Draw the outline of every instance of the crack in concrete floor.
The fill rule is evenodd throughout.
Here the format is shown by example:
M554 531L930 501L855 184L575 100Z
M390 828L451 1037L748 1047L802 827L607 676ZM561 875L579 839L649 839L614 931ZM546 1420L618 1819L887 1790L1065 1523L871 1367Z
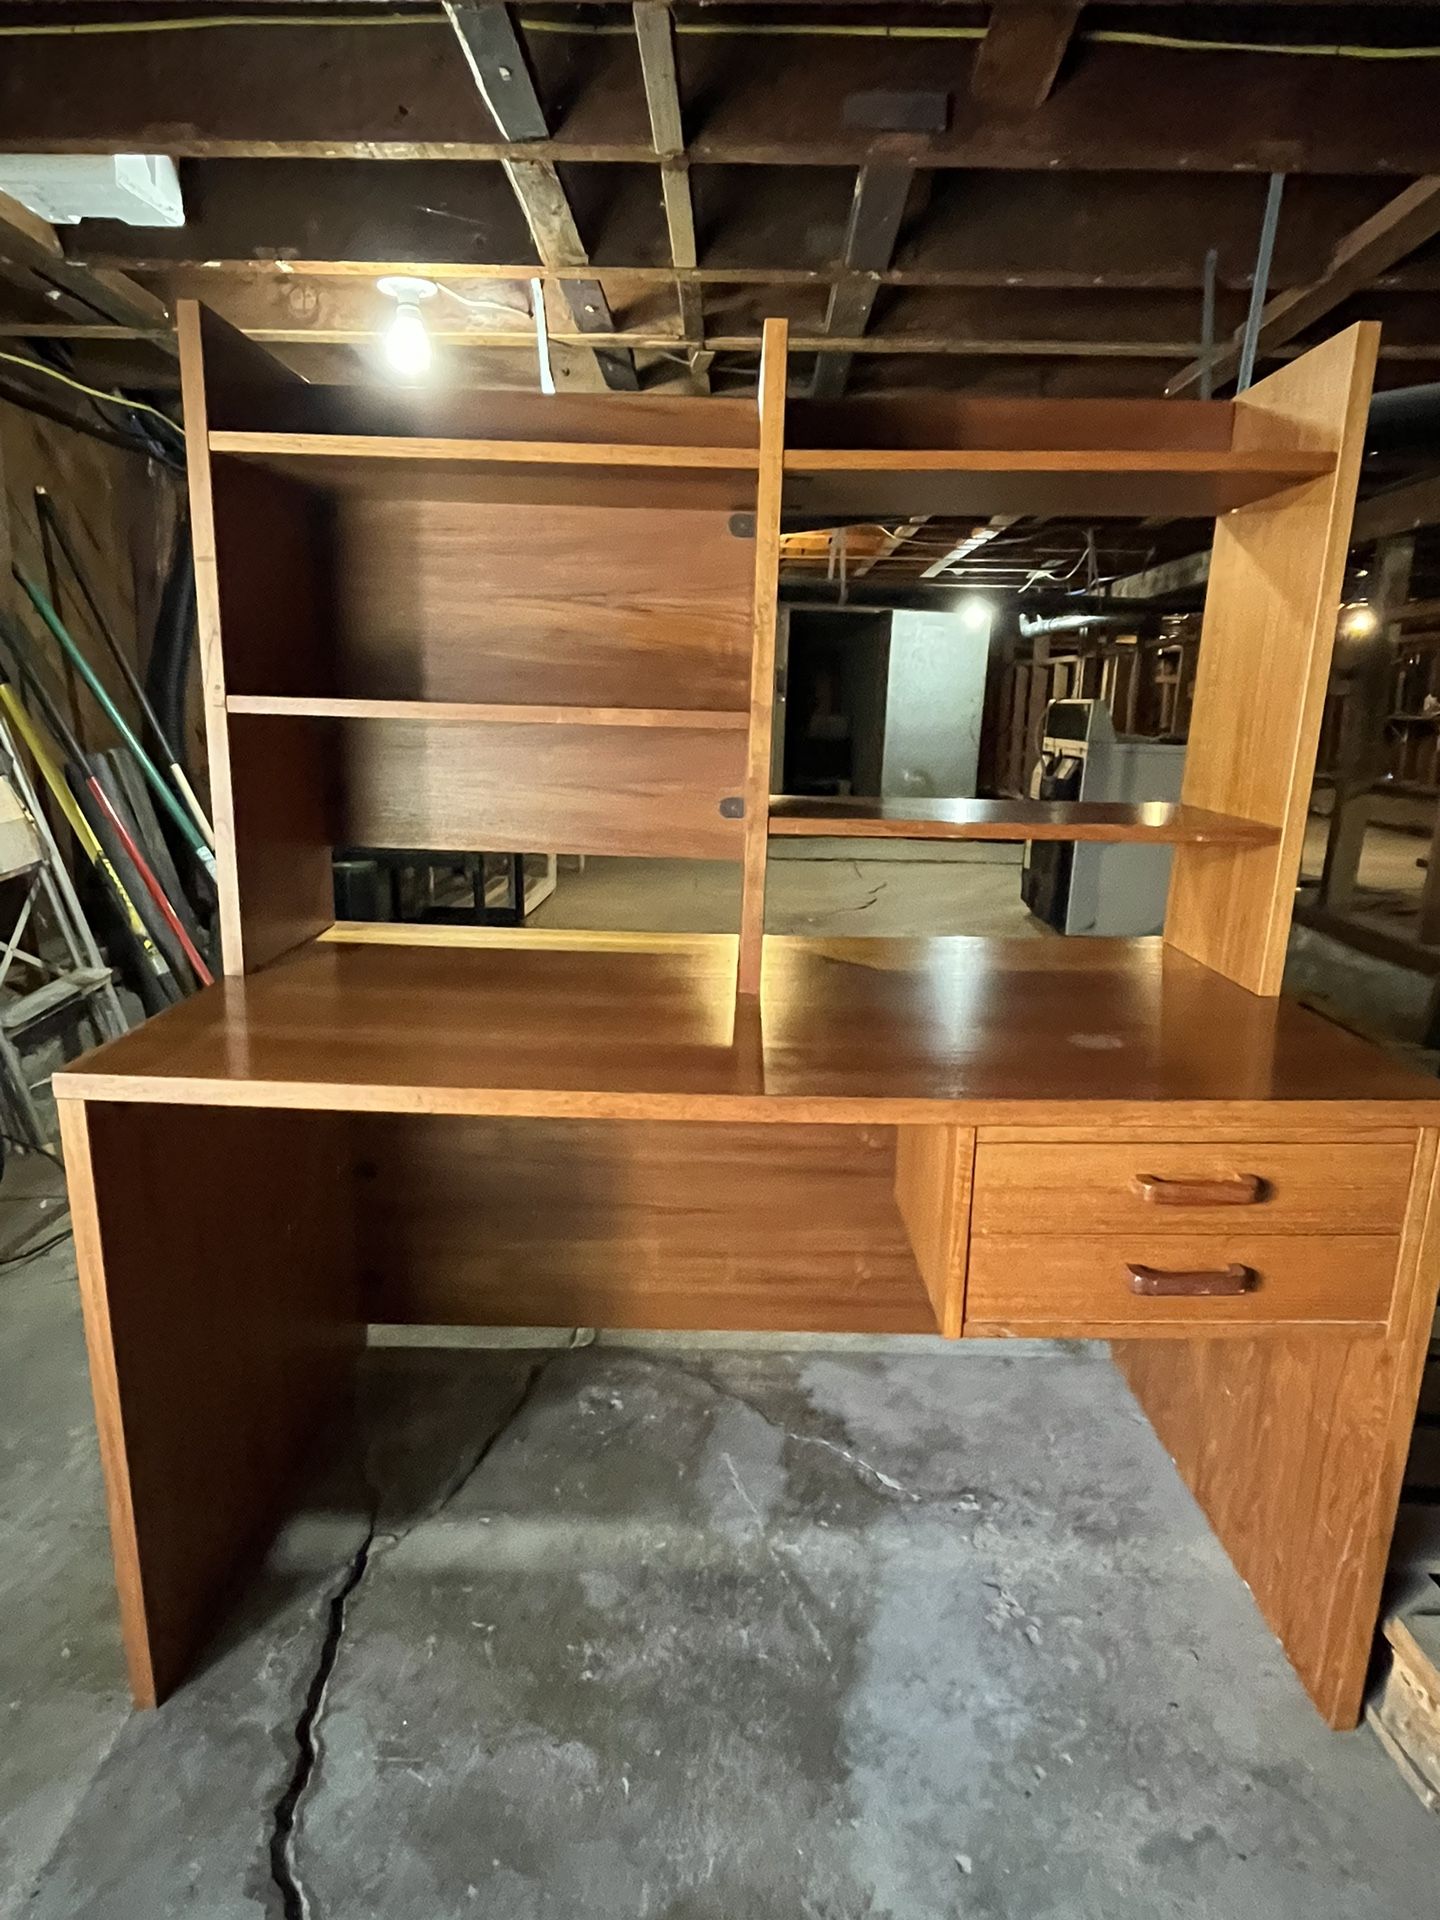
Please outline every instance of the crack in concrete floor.
M317 1755L293 1808L300 1892L314 1920L501 1915L511 1920L1032 1920L1382 1920L1425 1907L1440 1858L1435 1829L1368 1737L1326 1734L1107 1361L1088 1353L642 1351L602 1345L583 1351L376 1355L358 1455L318 1486L195 1678L158 1714L131 1717L67 1803L49 1859L0 1894L0 1910L35 1920L275 1920L286 1911L269 1854L276 1807L297 1767L295 1730L326 1659L332 1605L370 1530L388 1545L359 1564L311 1724ZM108 1653L115 1632L108 1605L86 1631Z

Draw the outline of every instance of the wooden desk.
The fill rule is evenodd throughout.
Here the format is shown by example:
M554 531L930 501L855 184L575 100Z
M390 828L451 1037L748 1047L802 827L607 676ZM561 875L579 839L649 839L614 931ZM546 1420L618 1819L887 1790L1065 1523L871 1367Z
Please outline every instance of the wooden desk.
M1114 1339L1117 1358L1324 1713L1338 1725L1355 1720L1437 1279L1429 1214L1440 1124L1440 1089L1290 1002L1258 997L1157 941L767 941L761 1001L735 1000L735 939L491 934L412 945L344 927L252 976L229 979L57 1076L129 1654L137 1697L157 1699L179 1680L243 1566L286 1507L301 1449L344 1391L366 1321L1033 1334ZM1172 1291L1167 1275L1239 1271L1242 1292ZM1161 1292L1135 1291L1133 1265L1161 1274Z

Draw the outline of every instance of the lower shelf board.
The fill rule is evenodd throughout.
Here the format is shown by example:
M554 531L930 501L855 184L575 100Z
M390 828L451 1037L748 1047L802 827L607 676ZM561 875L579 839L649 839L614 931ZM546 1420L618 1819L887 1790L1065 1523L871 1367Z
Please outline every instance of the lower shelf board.
M1032 840L1142 844L1259 846L1278 840L1278 830L1261 823L1192 806L1163 802L1060 802L969 799L925 799L799 798L776 796L771 799L769 830L772 837L870 838L951 841L1027 842Z

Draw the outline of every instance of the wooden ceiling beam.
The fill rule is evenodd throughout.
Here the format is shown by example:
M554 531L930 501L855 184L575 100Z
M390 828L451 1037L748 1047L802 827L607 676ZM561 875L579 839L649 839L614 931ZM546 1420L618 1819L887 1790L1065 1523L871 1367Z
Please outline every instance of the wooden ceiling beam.
M1324 272L1310 285L1287 289L1268 302L1262 313L1257 343L1257 360L1273 356L1278 348L1299 336L1440 232L1440 175L1428 175L1413 183L1338 243ZM1210 359L1210 374L1216 386L1233 381L1240 363L1242 330L1237 330L1229 342ZM1194 359L1167 385L1166 392L1175 396L1199 388L1206 363Z
M697 267L697 242L675 56L673 15L668 0L635 0L633 15L654 149L659 163L663 204L672 265L678 270L674 284L681 331L686 347L692 382L699 392L709 392L708 370L714 356L705 347L703 295L697 282L681 277Z
M25 290L40 295L55 312L77 320L135 328L153 338L159 350L173 358L177 353L166 304L119 272L91 269L66 259L53 229L14 199L0 193L0 270L7 278L18 277Z
M1440 476L1431 476L1407 485L1372 495L1358 503L1352 529L1352 545L1365 544L1440 524Z
M540 260L549 268L584 268L590 264L564 185L551 158L516 157L549 139L546 117L516 28L504 0L444 0L445 12L486 107L512 152L501 164L523 214ZM595 335L614 333L613 319L602 286L594 279L568 278L560 282L562 295L581 333ZM596 348L595 363L599 385L634 390L639 382L631 355Z
M1344 60L1098 44L1081 30L1066 82L1020 120L986 115L971 97L975 41L816 37L733 38L708 17L676 41L681 98L698 105L688 144L691 163L855 168L873 159L933 168L1303 172L1412 177L1440 171L1440 116L1434 112L1434 62ZM561 19L530 39L540 101L551 109L549 138L517 143L490 121L477 127L473 92L444 56L454 37L443 22L392 24L383 34L362 25L246 26L125 37L122 61L110 39L8 39L0 69L0 119L8 151L156 152L196 156L502 160L654 164L644 84L633 38L596 35ZM852 106L867 94L936 92L950 96L945 127L877 133Z
M177 229L140 229L89 220L65 236L69 253L135 271L248 258L272 274L379 274L419 264L427 271L523 278L536 269L533 242L501 167L430 162L195 161L183 167L187 224ZM1205 247L1218 248L1221 291L1248 290L1265 183L1253 176L921 172L926 198L880 284L1193 290L1196 339ZM690 168L694 217L706 240L700 266L673 272L703 283L827 284L835 274L849 213L855 171L797 178L786 170ZM582 226L595 219L597 278L615 270L666 281L674 267L651 153L648 166L631 170L567 169L565 177ZM1323 270L1338 240L1392 198L1395 188L1362 179L1300 178L1289 181L1272 274L1272 291L1310 282Z
M870 163L857 172L841 258L842 274L831 287L824 323L825 335L857 337L865 333L878 292L877 274L890 265L914 178L912 168ZM816 399L833 399L841 397L850 374L850 354L839 351L820 356L811 389Z
M971 94L988 112L1017 116L1032 112L1047 100L1070 43L1082 10L1081 0L993 0L987 33L977 55L971 81Z
M972 555L989 544L1017 523L1019 516L994 515L985 525L975 528L922 571L921 580L938 580L951 573Z

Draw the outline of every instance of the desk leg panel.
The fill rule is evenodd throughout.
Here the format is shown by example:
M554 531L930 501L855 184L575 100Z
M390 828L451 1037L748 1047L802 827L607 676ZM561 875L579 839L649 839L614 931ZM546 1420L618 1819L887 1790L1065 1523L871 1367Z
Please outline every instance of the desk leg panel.
M1354 1336L1289 1334L1220 1341L1124 1341L1111 1346L1116 1362L1321 1712L1338 1729L1358 1723L1440 1274L1440 1208L1437 1204L1437 1132L1428 1130L1419 1136L1391 1322L1384 1332Z
M304 1450L349 1386L362 1333L355 1305L350 1229L348 1138L344 1116L61 1100L61 1125L126 1655L136 1703L154 1705L176 1686L288 1506Z

